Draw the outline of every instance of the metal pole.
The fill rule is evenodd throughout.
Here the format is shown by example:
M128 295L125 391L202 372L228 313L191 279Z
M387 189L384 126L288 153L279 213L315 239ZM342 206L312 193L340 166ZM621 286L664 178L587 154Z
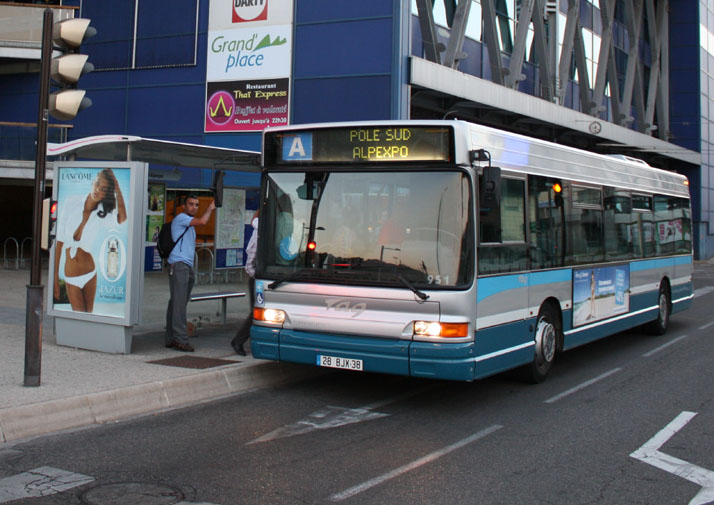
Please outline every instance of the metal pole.
M42 285L40 248L42 223L42 202L45 191L45 178L48 122L48 106L50 71L52 52L53 11L49 8L44 10L39 99L37 129L37 148L35 170L33 213L33 228L32 253L30 283L27 287L24 386L29 387L36 387L40 385L41 368L43 298L44 286Z

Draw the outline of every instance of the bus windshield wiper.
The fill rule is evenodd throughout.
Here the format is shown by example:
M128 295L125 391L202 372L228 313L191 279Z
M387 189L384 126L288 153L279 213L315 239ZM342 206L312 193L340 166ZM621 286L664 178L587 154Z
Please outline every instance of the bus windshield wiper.
M428 300L429 296L417 288L400 273L395 265L394 273L397 278L418 297L423 301Z
M268 285L269 290L276 289L280 284L301 278L307 272L311 271L306 269L302 269L293 272L285 276L274 281Z

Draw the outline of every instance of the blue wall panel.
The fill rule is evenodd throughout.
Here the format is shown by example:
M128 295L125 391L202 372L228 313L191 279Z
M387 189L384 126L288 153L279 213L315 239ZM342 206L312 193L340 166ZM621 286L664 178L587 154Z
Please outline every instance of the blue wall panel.
M700 119L700 99L698 90L692 90L692 85L698 86L700 79L699 63L698 59L699 49L699 2L680 0L673 0L669 9L670 75L670 129L673 135L672 142L678 145L697 151L701 150L699 129Z
M342 19L359 18L363 19L369 17L388 16L392 16L392 2L388 0L363 0L350 2L330 0L312 0L308 2L302 2L296 1L295 12L296 23L329 21Z
M301 80L295 82L293 97L293 123L389 119L390 115L391 91L391 81L389 76L377 76L375 77L351 77L327 79Z
M0 117L2 121L17 122L30 122L34 123L37 121L38 111L39 74L22 74L15 76L3 76L2 83L2 89L0 93Z
M344 75L387 73L391 71L391 19L368 20L297 26L295 37L294 74L296 78L309 76Z
M331 0L317 0L309 2L296 2L296 18L293 70L293 89L291 105L292 110L291 121L295 124L313 122L391 119L393 106L400 99L395 95L395 83L399 80L394 51L395 31L399 24L394 17L401 1L369 0L358 2L335 2Z
M204 89L203 85L174 85L172 86L163 86L135 88L131 90L127 107L128 119L128 130L136 135L153 137L166 136L181 136L195 133L202 128L204 109L203 105Z

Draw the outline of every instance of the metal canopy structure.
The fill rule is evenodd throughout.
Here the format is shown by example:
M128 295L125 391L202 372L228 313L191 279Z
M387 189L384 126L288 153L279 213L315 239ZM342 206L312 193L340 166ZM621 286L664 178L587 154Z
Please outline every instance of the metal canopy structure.
M596 7L579 0L485 0L475 3L471 0L415 0L423 48L411 57L412 118L456 117L602 153L624 153L644 159L653 165L672 169L684 163L698 166L702 155L671 143L669 89L668 3L663 0L599 0ZM444 3L447 27L436 24L433 13L436 2ZM462 68L479 68L481 75L458 72ZM597 36L599 43L590 47L583 38ZM466 44L469 30L478 35ZM592 12L581 13L588 5Z
M435 113L441 117L462 119L501 128L539 138L603 154L625 154L642 159L653 166L670 169L675 168L682 163L697 165L701 164L701 154L665 141L557 104L446 67L412 55L410 63L413 108Z
M171 166L202 168L216 168L248 172L259 172L260 156L258 152L144 138L136 136L118 135L103 135L83 138L60 144L48 144L47 155L113 161L138 161Z

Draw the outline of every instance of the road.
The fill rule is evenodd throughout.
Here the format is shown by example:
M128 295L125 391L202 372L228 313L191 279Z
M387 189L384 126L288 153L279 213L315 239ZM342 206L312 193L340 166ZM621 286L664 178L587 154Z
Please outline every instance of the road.
M410 505L421 504L714 504L714 310L714 265L698 264L695 276L696 299L692 310L673 316L668 334L657 338L632 330L560 355L551 376L542 385L523 384L512 372L473 383L430 381L339 371L277 389L256 391L189 408L90 429L44 437L0 449L0 504L141 504L371 504ZM30 489L42 496L20 499Z

